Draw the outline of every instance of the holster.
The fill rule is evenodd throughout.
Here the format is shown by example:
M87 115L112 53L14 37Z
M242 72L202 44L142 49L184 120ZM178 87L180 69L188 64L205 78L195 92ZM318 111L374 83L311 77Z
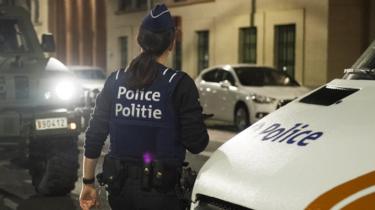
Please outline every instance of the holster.
M197 172L195 171L190 167L188 167L189 163L185 161L183 169L182 170L179 187L178 187L177 191L177 195L181 203L182 209L190 209L192 191L195 181L197 177Z
M101 173L97 175L97 179L100 185L105 187L108 192L113 195L117 195L120 194L123 187L126 179L126 171L121 161L113 158L108 155L107 154L104 158L103 167L102 173Z

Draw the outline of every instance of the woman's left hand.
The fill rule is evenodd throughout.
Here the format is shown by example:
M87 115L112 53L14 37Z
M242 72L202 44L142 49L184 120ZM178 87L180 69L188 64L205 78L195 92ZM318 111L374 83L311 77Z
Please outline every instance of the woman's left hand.
M83 210L89 210L94 207L98 207L99 205L98 195L95 185L87 185L83 184L79 199L80 201L80 206L82 209Z

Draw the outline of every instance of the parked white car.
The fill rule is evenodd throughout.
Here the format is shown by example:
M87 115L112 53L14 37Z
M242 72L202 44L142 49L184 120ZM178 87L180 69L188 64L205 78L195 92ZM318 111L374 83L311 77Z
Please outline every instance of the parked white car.
M205 113L214 114L212 119L222 121L233 123L237 129L241 131L270 113L280 107L309 91L306 87L302 87L292 78L285 73L269 67L246 64L238 64L236 65L222 65L213 67L202 71L195 81L199 91L201 104Z
M375 209L375 132L375 107L375 40L366 52L346 73L343 79L336 79L304 96L290 103L254 124L227 142L212 154L210 158L200 170L193 189L191 210L212 210L233 209L244 210L259 209L294 210L343 209L348 210Z
M79 79L81 84L85 90L88 90L92 91L96 90L101 91L104 85L106 77L104 70L99 67L91 66L68 66L68 69L74 73L78 78Z

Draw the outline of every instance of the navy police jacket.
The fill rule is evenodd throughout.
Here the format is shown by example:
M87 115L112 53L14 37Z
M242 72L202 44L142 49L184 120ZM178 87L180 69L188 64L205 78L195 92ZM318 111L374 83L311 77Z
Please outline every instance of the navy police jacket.
M172 96L177 84L182 77L184 73L166 68L160 70L156 79L149 87L142 89L131 89L127 88L124 82L127 75L126 69L118 71L114 80L112 109L109 124L109 132L111 144L110 147L110 155L118 159L135 158L174 159L183 161L185 157L185 149L179 140L179 136L178 119L173 106L172 100Z
M136 157L137 158L154 155L154 158L161 157L183 159L185 154L183 147L192 153L196 154L204 150L208 143L209 138L206 127L203 121L202 108L199 102L199 93L193 79L183 72L177 72L159 64L159 76L152 86L143 90L131 90L125 87L123 79L127 76L123 70L113 72L108 78L103 88L97 98L95 108L90 121L89 126L85 133L84 155L88 158L94 159L99 157L108 134L110 134L111 145L110 150L111 155L118 158Z

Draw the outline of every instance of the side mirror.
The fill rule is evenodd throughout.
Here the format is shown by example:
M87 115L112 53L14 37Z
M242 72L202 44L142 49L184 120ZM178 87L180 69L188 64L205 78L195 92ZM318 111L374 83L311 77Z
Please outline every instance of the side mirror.
M41 45L44 52L55 52L55 43L54 38L52 34L43 34L42 37L42 41Z
M231 84L228 80L225 80L220 82L220 86L223 88L230 89L228 88L232 85Z

